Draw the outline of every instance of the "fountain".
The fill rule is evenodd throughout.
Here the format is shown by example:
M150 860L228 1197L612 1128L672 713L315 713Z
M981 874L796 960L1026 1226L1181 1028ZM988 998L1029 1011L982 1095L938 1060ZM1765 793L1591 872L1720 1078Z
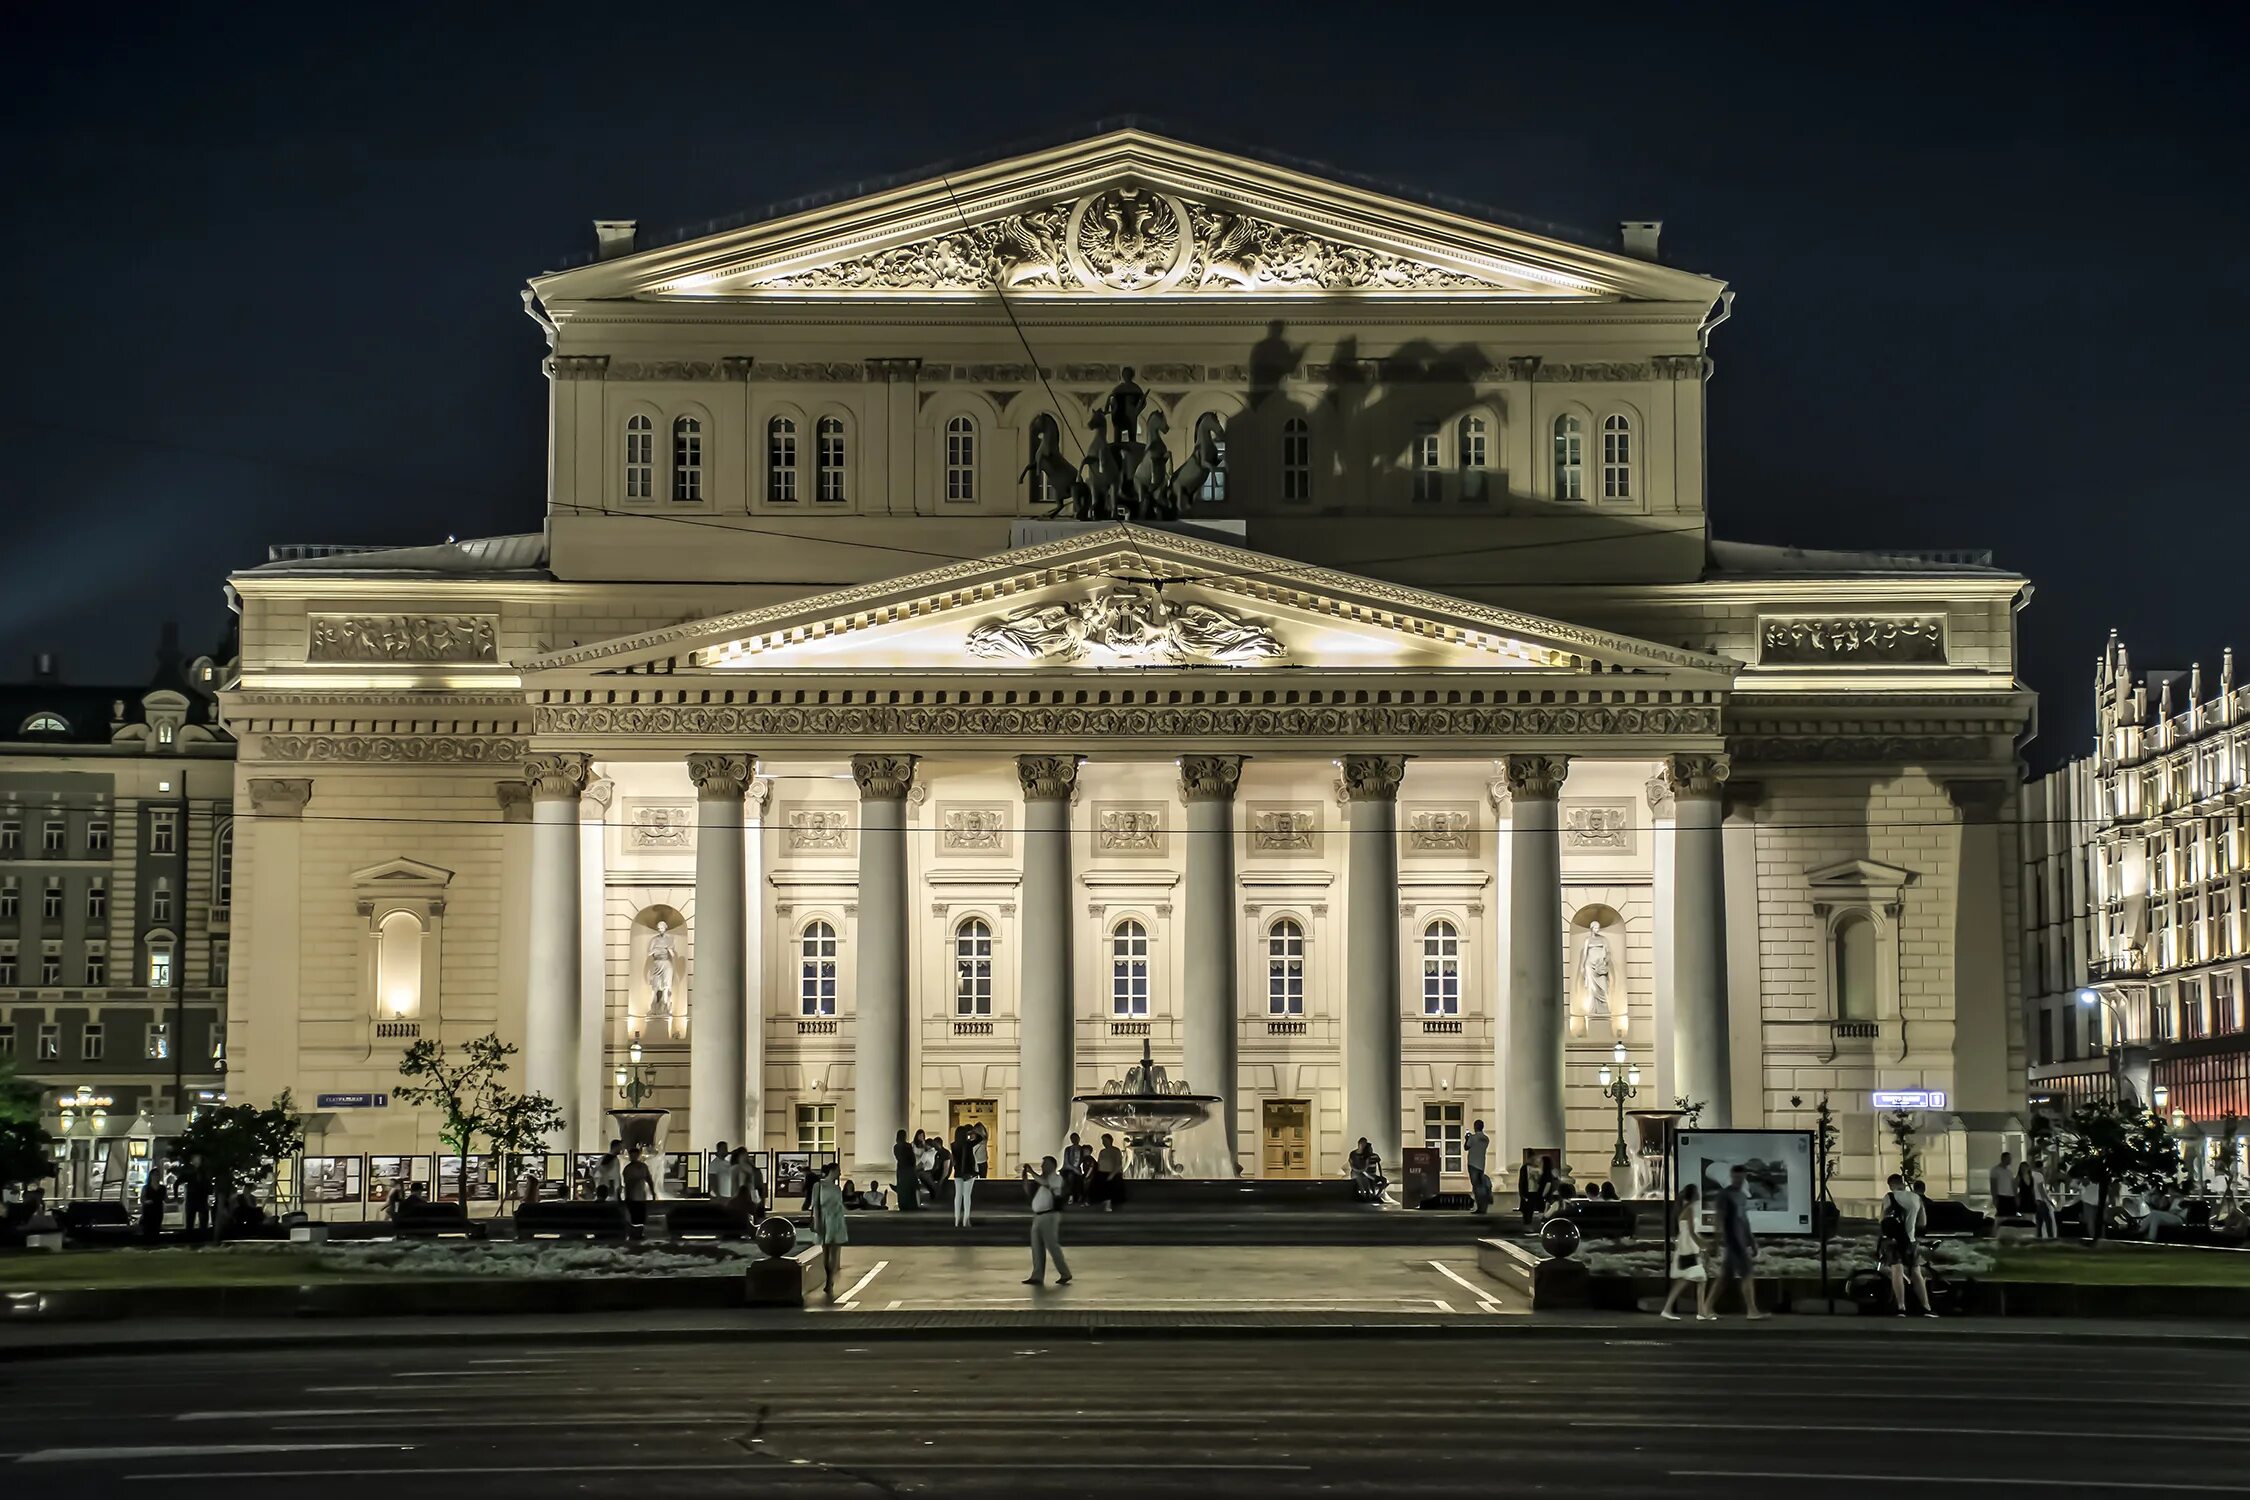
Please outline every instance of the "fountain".
M1164 1068L1154 1063L1146 1037L1140 1062L1128 1068L1123 1079L1107 1082L1100 1092L1075 1095L1071 1103L1084 1111L1090 1125L1122 1134L1128 1151L1127 1177L1137 1179L1176 1178L1184 1176L1173 1150L1173 1136L1206 1120L1223 1102L1219 1096L1193 1093L1185 1082L1171 1082Z

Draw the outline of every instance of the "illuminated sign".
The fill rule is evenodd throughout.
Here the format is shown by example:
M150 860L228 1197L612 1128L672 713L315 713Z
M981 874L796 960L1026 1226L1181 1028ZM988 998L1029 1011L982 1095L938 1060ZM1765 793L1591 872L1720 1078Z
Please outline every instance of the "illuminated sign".
M1896 1091L1875 1091L1870 1095L1873 1108L1915 1111L1945 1109L1948 1095L1942 1090L1900 1090Z
M316 1108L323 1110L381 1108L388 1107L388 1095L384 1093L324 1093L316 1095Z

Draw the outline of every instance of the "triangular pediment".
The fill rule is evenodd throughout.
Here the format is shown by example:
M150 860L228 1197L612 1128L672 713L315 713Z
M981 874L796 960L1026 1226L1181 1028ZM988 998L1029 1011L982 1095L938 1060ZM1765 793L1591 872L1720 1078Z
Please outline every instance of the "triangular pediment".
M1375 296L1424 294L1557 300L1712 301L1721 283L1635 258L1130 129L539 278L533 287L547 305L590 300L1012 295L1023 297Z
M527 665L529 675L804 673L847 678L925 673L1104 672L1133 669L1287 672L1306 669L1351 672L1483 670L1567 677L1637 673L1662 677L1668 686L1722 689L1732 681L1733 662L1251 551L1189 530L1113 524L1058 527L1062 535L977 560L547 654Z
M1854 857L1807 870L1804 877L1808 885L1816 890L1873 892L1898 890L1915 879L1915 872L1869 859Z

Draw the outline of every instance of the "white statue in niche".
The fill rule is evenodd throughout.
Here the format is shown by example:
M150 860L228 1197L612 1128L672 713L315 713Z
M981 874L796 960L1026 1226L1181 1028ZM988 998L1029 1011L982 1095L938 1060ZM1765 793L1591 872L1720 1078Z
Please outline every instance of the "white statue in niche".
M1579 952L1577 972L1580 988L1584 997L1585 1014L1590 1018L1607 1018L1610 1014L1607 997L1610 983L1611 961L1609 941L1602 934L1599 920L1590 922Z
M648 947L645 972L651 995L649 1013L650 1019L669 1019L671 1015L671 1001L674 988L678 949L677 941L669 935L667 922L659 920Z

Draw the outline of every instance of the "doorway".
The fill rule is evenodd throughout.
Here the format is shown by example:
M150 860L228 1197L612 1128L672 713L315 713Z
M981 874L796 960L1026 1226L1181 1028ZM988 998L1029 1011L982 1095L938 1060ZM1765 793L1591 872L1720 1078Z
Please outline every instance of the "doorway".
M1310 1127L1311 1113L1309 1100L1265 1100L1262 1105L1261 1154L1261 1175L1267 1178L1303 1179L1312 1177L1310 1154Z
M1003 1171L1000 1124L997 1101L992 1099L954 1099L949 1104L948 1147L953 1136L965 1125L982 1125L987 1138L987 1172L997 1175Z

